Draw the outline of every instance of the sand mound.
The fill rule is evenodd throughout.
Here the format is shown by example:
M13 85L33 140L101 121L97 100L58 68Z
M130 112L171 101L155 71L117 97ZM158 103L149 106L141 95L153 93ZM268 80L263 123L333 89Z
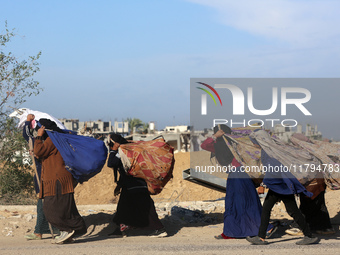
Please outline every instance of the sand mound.
M170 180L161 193L152 197L155 202L199 201L214 200L224 198L226 192L220 192L182 179L182 171L190 168L190 160L196 163L192 165L207 165L211 164L210 157L210 153L206 151L198 151L200 152L188 153L179 153L175 154L174 178ZM115 198L113 194L115 186L112 168L111 169L105 166L101 172L87 182L76 187L75 193L75 197L77 205L84 205L107 204L115 203L118 201L118 197ZM339 190L335 191L329 190L327 188L326 197L326 204L330 215L337 224L340 222L340 209ZM278 203L274 208L272 215L273 217L282 218L289 217L282 203ZM227 176L219 176L223 178Z
M195 201L214 200L225 196L224 192L219 192L185 180L183 180L182 175L183 170L190 168L190 152L185 153L175 153L175 165L173 174L174 178L170 180L161 193L152 197L156 202L169 200L174 201ZM116 203L117 199L113 194L115 186L113 173L112 169L105 166L101 172L87 182L80 184L76 187L75 194L76 203L80 205L89 204L101 204ZM210 152L200 151L196 155L203 160L209 160L210 156Z

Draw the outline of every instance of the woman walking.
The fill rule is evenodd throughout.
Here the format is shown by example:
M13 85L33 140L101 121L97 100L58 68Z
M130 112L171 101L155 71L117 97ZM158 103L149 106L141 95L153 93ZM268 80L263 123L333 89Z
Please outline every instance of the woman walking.
M74 198L74 188L76 183L70 172L66 170L62 156L45 132L45 126L42 126L38 131L37 137L35 141L34 150L34 154L42 160L41 183L41 187L39 197L44 199L43 208L44 213L47 220L53 226L60 230L60 236L56 237L56 243L60 244L68 240L75 236L79 236L84 234L88 231L84 220L80 215L77 209ZM44 123L41 119L39 122L46 125L48 129L52 129L57 125L53 125L49 120ZM58 127L56 130L61 131Z

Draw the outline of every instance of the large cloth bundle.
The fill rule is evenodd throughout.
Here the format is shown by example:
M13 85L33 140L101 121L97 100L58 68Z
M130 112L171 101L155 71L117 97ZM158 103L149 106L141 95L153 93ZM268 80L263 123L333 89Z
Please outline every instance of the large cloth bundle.
M268 155L268 156L277 160L288 169L291 174L297 178L302 185L307 184L317 177L317 172L313 170L311 166L320 166L320 161L306 150L305 149L296 147L285 143L279 139L272 136L264 130L259 130L251 133L250 137L256 140L261 147Z
M247 127L245 128L232 128L232 134L226 134L224 135L230 139L228 140L224 137L225 141L235 158L242 166L246 167L245 171L252 179L256 185L259 185L262 181L264 174L261 170L261 149L256 147L249 138L249 134L255 130L259 127Z
M246 167L245 170L252 179L257 184L262 181L266 173L262 167L263 163L261 160L261 148L271 157L276 159L284 165L291 169L292 176L296 177L302 184L306 184L315 178L316 172L306 169L306 165L319 165L320 163L317 159L306 150L286 144L282 141L274 136L270 135L267 131L262 130L258 127L248 127L244 128L234 128L231 135L227 134L225 136L229 138L229 142L226 138L225 141L232 152L236 160ZM250 138L256 139L260 146L261 147L256 146ZM257 133L253 131L258 130Z
M81 136L73 134L61 133L53 131L48 131L46 130L53 143L57 148L61 155L65 163L66 168L79 183L82 183L89 180L92 177L99 173L102 169L106 161L107 157L107 148L103 141L90 137Z
M119 154L127 174L135 177L144 179L147 183L150 194L155 195L161 192L168 181L173 177L174 159L173 148L161 138L149 141L139 141L132 143L122 144L119 149Z
M317 141L315 140L304 141L296 138L298 137L293 135L290 139L293 144L297 145L306 150L312 154L320 160L321 160L322 164L319 168L315 167L314 166L315 172L321 172L325 178L325 182L330 189L335 190L340 189L340 172L339 170L340 146L336 144L332 144L328 142Z

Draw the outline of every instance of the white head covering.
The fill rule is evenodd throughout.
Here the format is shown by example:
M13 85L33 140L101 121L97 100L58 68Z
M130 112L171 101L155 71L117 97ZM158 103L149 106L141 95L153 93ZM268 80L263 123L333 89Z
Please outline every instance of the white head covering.
M23 128L24 124L27 119L27 115L30 114L36 115L35 116L35 120L39 121L42 118L48 119L55 122L60 129L66 129L66 127L56 118L49 114L43 112L31 110L27 108L21 108L16 110L8 116L12 117L16 117L19 118L18 128Z

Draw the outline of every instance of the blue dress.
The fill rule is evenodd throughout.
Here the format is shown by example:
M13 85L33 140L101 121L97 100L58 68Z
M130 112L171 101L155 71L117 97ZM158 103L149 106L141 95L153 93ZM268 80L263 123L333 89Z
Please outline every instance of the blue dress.
M225 203L224 221L223 234L229 237L238 238L244 238L248 236L256 236L258 233L261 220L262 206L254 184L248 174L240 171L240 167L236 167L237 171L229 173L226 190ZM214 142L213 138L208 138L201 145L202 149L215 153ZM267 230L271 229L273 227L270 223Z
M227 237L242 238L249 236L255 236L258 234L261 218L262 206L253 182L247 173L239 171L240 167L237 167L238 172L231 172L227 180L227 184L225 200L224 227L223 232ZM272 224L268 228L272 228Z

